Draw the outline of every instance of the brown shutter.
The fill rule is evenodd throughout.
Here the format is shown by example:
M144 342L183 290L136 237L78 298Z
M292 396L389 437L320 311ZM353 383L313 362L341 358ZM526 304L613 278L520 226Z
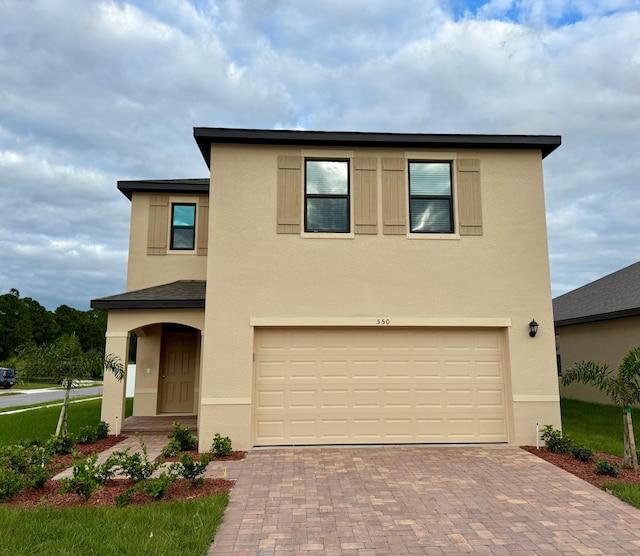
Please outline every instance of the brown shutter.
M355 157L354 162L354 230L356 234L377 234L377 159L374 157Z
M197 256L206 256L208 251L208 233L209 211L209 197L204 195L199 197L197 221Z
M383 214L383 234L406 234L406 202L405 170L406 162L404 158L382 158L382 192Z
M277 188L277 233L300 233L301 209L301 197L302 177L301 173L302 159L300 156L278 156L278 163Z
M481 203L480 170L480 159L457 159L457 182L459 227L460 235L483 235Z
M155 195L150 197L148 237L148 242L147 255L165 255L167 250L167 239L169 232L169 197L166 195Z

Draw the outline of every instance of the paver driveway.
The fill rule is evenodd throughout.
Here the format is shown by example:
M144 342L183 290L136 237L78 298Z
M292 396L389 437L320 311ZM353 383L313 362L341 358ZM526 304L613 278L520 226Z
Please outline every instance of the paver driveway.
M225 517L209 553L219 555L261 554L393 555L412 554L464 554L469 553L535 555L574 554L640 554L640 512L604 492L536 457L515 447L388 447L351 447L293 448L253 450L243 462Z

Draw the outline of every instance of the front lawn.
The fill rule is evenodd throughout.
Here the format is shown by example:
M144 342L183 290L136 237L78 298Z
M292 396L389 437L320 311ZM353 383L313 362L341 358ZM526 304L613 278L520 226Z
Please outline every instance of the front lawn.
M60 413L60 406L53 407L42 407L32 410L14 414L0 415L0 446L15 444L21 441L35 439L46 440L51 434L55 433L57 423ZM102 399L69 404L68 412L68 429L70 433L77 433L83 426L96 426L100 421L100 415ZM125 416L131 416L133 407L133 398L127 399ZM110 432L115 435L115 430Z
M2 513L2 526L4 531L12 534L3 534L0 546L0 555L86 556L91 555L109 556L114 555L173 555L177 554L199 556L205 554L223 517L228 500L228 493L210 497L166 503L157 503L119 508L76 507L63 509L42 508L28 509L0 508Z

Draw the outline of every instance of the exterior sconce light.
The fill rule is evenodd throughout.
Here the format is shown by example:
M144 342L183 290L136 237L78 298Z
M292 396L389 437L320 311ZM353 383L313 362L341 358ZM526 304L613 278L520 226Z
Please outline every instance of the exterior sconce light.
M534 320L532 320L529 324L529 330L530 328L529 334L532 338L536 336L538 329L538 323Z

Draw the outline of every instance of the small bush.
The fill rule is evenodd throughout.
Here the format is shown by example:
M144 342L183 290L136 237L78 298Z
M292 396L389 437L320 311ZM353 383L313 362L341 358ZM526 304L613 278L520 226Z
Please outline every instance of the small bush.
M112 455L116 464L120 469L119 474L126 476L133 480L140 481L147 479L158 469L160 462L151 462L148 457L146 445L140 437L141 451L130 455L129 453L130 447L123 451L114 452Z
M571 452L574 458L582 462L587 462L592 459L593 453L590 449L583 445L579 444L574 444L571 449Z
M154 498L159 499L164 497L170 486L176 479L176 476L170 473L164 472L157 477L152 479L149 479L143 483L143 490L148 494Z
M166 459L177 456L181 451L179 442L175 439L171 439L168 444L163 447L161 452L161 456Z
M191 455L187 454L182 454L180 458L180 462L171 466L180 476L190 481L193 486L200 486L204 481L203 475L210 461L207 454L202 454L200 458L199 462L195 462Z
M566 453L570 451L572 444L571 440L567 435L563 436L561 431L554 429L552 425L547 425L543 427L541 434L541 438L545 443L546 449L551 452L558 453Z
M74 446L74 437L70 434L57 436L53 435L50 436L45 445L49 452L55 455L63 455L72 453Z
M215 457L222 457L227 456L231 453L232 449L232 443L230 437L221 437L220 433L215 433L213 441L211 451Z
M23 475L11 468L0 468L0 500L9 500L11 499L26 486Z
M90 444L94 443L97 439L97 433L95 428L90 426L83 426L78 432L76 436L76 441L80 444Z
M87 500L93 492L102 486L108 480L113 477L114 473L112 469L116 461L114 457L110 457L102 464L97 464L98 453L94 453L87 457L83 457L77 452L74 453L75 460L73 464L73 477L61 480L63 487L61 493L73 492Z
M185 426L181 426L178 422L173 422L173 430L169 437L170 440L175 440L180 447L180 451L187 451L194 450L196 446L196 438L191 432L189 428Z
M96 433L96 439L99 440L103 439L107 437L109 432L109 426L106 422L102 421L100 421L96 427L95 429Z
M604 459L600 459L596 461L595 469L595 473L599 475L605 475L615 477L619 475L620 470L618 466L613 464L608 461Z

